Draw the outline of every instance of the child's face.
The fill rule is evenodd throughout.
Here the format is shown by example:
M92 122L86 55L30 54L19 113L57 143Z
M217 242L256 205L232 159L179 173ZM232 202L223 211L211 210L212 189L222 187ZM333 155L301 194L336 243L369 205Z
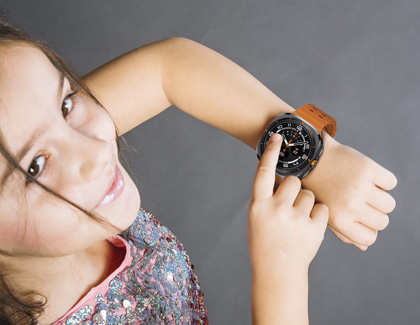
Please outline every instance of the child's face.
M16 157L21 158L20 165L48 187L86 209L101 215L119 228L126 228L132 223L140 206L140 198L137 188L118 160L114 125L108 113L102 108L79 94L69 97L73 93L68 82L52 64L40 49L22 44L0 46L0 128L9 149ZM0 249L15 254L50 256L66 255L88 247L112 234L82 212L50 194L33 183L25 183L26 177L16 169L0 187ZM116 165L123 175L123 189L120 195L103 205L98 206L107 193L116 175ZM0 154L0 179L3 180L7 165L4 157ZM28 149L22 158L18 154L23 148Z

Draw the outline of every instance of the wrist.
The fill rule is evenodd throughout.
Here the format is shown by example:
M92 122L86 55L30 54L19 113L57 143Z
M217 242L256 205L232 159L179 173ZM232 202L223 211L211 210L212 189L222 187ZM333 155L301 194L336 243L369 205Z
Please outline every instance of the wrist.
M328 167L332 154L332 152L336 146L341 144L332 137L324 130L323 130L321 134L322 139L324 148L322 153L319 159L317 164L309 174L301 180L303 188L312 189L320 179L328 174Z
M294 274L290 272L287 277L283 277L279 276L273 279L261 278L256 279L253 275L251 290L252 314L253 324L282 324L291 324L295 325L308 324L308 276Z
M271 283L274 281L278 282L291 281L295 280L304 279L308 277L309 263L299 262L285 261L282 263L271 263L267 265L268 263L261 262L256 265L252 265L251 271L253 283Z

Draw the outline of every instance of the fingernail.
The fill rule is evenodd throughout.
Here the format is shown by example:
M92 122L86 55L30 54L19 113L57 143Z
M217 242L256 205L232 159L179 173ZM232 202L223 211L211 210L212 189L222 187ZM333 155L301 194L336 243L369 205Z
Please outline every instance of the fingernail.
M270 139L271 141L275 142L280 140L280 134L276 133L273 133Z

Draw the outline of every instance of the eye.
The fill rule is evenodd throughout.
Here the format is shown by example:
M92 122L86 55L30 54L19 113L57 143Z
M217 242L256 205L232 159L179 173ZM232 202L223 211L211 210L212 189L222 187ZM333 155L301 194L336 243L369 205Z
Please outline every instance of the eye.
M42 155L41 155L34 158L28 170L28 173L34 178L36 178L42 171L46 162L46 158Z
M68 96L63 100L62 107L62 114L64 118L73 110L74 104L73 100L71 97L75 94L72 94Z

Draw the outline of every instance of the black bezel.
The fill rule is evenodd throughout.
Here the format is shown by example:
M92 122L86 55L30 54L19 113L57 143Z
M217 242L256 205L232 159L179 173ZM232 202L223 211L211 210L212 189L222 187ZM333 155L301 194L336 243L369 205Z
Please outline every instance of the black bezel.
M279 176L284 177L292 175L296 176L301 179L306 176L309 172L314 166L313 162L318 160L323 150L323 144L321 136L316 128L300 117L292 113L285 113L276 117L267 128L260 140L257 146L257 156L259 160L262 155L269 139L268 132L274 127L283 122L293 120L299 122L306 130L310 136L310 145L316 148L311 149L310 155L307 160L304 164L291 169L287 169L283 168L277 164L276 168L276 172Z

